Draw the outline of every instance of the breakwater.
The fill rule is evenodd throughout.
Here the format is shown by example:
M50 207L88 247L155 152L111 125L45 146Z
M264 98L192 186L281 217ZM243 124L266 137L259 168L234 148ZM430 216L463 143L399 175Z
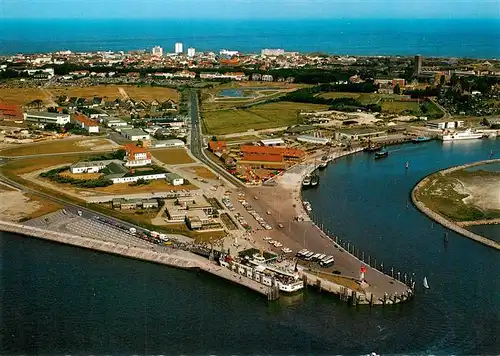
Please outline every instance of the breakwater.
M447 219L429 208L422 202L418 200L417 193L421 189L431 180L431 176L436 173L432 173L424 178L416 184L411 193L411 199L415 207L430 218L449 229L473 240L493 248L500 250L500 244L497 242L472 232ZM476 162L469 164L460 165L452 167L439 171L440 174L445 175L452 172L463 169L486 164L495 163L499 163L500 159L495 159L493 160L485 160Z
M161 252L144 248L136 247L74 235L46 230L5 221L0 221L0 231L15 233L23 236L27 236L46 240L115 255L166 265L170 267L185 269L191 269L203 271L248 288L269 298L274 293L270 288L248 278L244 278L229 270L213 263L207 259L190 252L182 250L173 250L166 252Z

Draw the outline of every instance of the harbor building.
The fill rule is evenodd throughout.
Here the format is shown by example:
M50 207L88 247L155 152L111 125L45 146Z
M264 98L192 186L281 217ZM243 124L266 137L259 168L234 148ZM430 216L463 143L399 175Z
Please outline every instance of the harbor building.
M141 129L132 128L134 129L121 129L121 135L128 139L132 141L146 140L150 140L150 135L143 130Z
M384 129L384 131L365 129L352 129L340 131L335 133L335 140L350 140L354 141L378 137L387 136L387 133Z
M264 146L279 146L284 144L284 140L281 138L277 138L273 139L263 139L259 142Z
M144 166L152 163L151 154L146 148L136 146L135 144L127 144L124 146L126 153L124 158L126 167L135 167Z
M174 52L177 54L182 54L183 52L183 43L179 42L176 42L174 48Z
M49 124L54 124L62 126L70 122L70 115L68 114L53 113L45 112L28 112L23 115L25 121L36 123L40 125Z
M455 129L460 128L464 126L464 121L462 120L459 120L455 121L435 121L426 123L426 126L430 128L439 129L443 129L441 130L448 129Z
M309 135L300 135L295 139L300 142L313 144L320 145L325 145L329 143L330 143L330 139L321 137L317 137Z

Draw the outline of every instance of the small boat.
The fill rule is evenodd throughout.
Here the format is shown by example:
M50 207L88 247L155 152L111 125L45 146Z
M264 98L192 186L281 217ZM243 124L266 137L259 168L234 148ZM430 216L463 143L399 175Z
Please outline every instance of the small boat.
M405 169L408 169L409 168L409 164L408 160L405 164Z
M311 185L311 176L309 175L307 175L302 182L302 186L305 187L307 187Z
M431 137L425 136L419 136L417 137L412 139L412 142L415 143L420 143L427 142L431 140Z
M314 187L318 185L319 183L319 176L315 174L313 175L312 175L310 184L312 188L313 187Z
M426 276L425 278L424 276L423 285L425 289L429 289L429 285L428 284Z
M328 164L328 156L323 156L321 159L321 161L318 167L318 169L322 170L326 168Z
M383 147L380 151L376 152L375 153L375 159L378 159L383 158L388 156L389 152L384 148Z

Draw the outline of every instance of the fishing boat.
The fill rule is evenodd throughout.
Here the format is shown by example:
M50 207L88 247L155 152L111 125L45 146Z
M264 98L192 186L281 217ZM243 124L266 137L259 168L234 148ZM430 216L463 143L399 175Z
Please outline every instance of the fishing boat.
M432 140L432 138L427 136L419 136L417 137L412 139L412 142L415 143L420 143L427 142L431 140Z
M383 148L379 151L375 152L375 159L380 159L388 156L389 152L384 148Z
M302 182L302 186L305 187L309 187L311 184L311 176L309 175L307 175Z
M310 186L313 187L317 186L319 183L319 179L320 179L318 175L317 174L313 174L311 177L311 179Z
M424 277L423 284L423 285L425 289L429 289L429 287L428 282L426 277Z
M328 156L323 156L321 159L321 161L318 167L318 169L322 170L326 168L328 164Z

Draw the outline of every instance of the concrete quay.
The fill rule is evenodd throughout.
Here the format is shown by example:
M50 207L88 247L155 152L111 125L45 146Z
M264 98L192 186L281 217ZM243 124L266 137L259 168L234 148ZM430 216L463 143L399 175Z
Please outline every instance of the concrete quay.
M304 176L316 169L313 158L294 167L277 178L277 185L251 188L246 188L247 199L255 210L269 223L276 228L271 230L258 229L252 233L253 239L262 246L269 248L263 238L269 236L295 251L305 248L311 251L332 255L335 259L335 269L340 272L342 276L359 281L361 265L366 268L365 279L366 283L363 283L363 292L356 292L356 298L352 298L352 291L347 288L313 275L306 282L315 286L320 283L321 289L343 296L347 293L352 302L362 304L384 304L399 303L408 299L414 294L403 281L404 272L395 270L392 277L384 273L384 266L374 256L364 255L356 248L357 256L352 245L341 246L339 239L333 235L329 236L311 220L304 208L301 196L301 183ZM359 148L351 151L331 152L330 156L332 160L363 150ZM297 216L305 217L304 221L296 221ZM280 249L270 248L276 253L281 254ZM281 224L283 228L277 228ZM303 272L308 273L306 268Z
M432 173L424 178L416 184L411 193L412 202L416 208L433 220L445 227L455 232L494 249L500 250L500 243L477 234L470 231L449 220L430 209L422 202L417 199L417 192L428 183L434 173ZM464 165L455 166L438 172L443 175L462 169L491 163L500 163L500 159L495 159L493 160L485 160Z
M187 251L170 249L164 251L157 251L141 247L134 247L123 244L89 238L75 235L52 231L0 220L0 231L15 233L24 236L28 236L46 240L115 255L161 264L176 268L200 270L246 287L267 297L271 292L270 288L250 279L239 275L227 269L213 263L207 259Z

